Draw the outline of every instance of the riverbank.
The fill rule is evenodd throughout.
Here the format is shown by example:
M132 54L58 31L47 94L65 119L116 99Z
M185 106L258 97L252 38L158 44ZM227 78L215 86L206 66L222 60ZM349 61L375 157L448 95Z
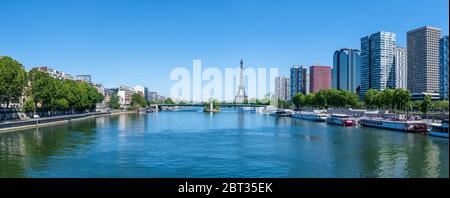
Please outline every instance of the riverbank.
M132 113L136 113L137 112L125 111L116 111L112 112L97 112L80 114L59 116L44 118L32 119L13 121L6 122L4 123L0 123L0 133L16 131L20 130L33 128L50 126L64 124L70 121L76 121L90 118L95 117L103 116L116 115Z

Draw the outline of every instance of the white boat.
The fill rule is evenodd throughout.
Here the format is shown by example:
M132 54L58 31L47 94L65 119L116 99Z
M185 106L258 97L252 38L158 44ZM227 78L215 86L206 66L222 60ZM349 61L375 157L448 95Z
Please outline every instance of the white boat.
M328 115L323 113L307 112L296 112L292 114L292 117L295 118L307 120L322 122L325 122L328 116Z
M447 119L442 121L442 124L430 124L429 133L430 136L441 137L445 138L449 138L449 120Z
M277 108L273 106L268 106L266 107L260 108L256 108L256 113L263 114L271 114L277 111Z
M355 126L356 124L356 120L352 118L348 115L342 114L332 114L330 117L326 118L327 125L328 124L330 124L342 126Z
M389 119L377 117L366 117L360 119L359 124L360 124L365 127L379 128L384 129L402 131L417 133L425 133L427 130L427 124L421 121L408 120L404 119Z
M293 113L293 111L289 109L278 109L277 111L270 114L271 115L281 117L290 117Z

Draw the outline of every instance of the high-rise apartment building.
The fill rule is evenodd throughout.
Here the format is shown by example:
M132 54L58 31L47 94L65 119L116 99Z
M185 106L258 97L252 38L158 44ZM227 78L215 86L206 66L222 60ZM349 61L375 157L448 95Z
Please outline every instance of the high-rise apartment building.
M443 99L448 100L449 98L449 37L448 35L443 37L440 40L440 64L439 73L440 73L439 77L440 81L440 98Z
M321 90L331 89L331 67L329 66L311 66L310 69L310 91L311 93L315 93Z
M284 100L290 100L290 79L286 77L276 77L275 80L275 95L277 99Z
M361 39L361 87L360 98L364 98L364 94L370 89L383 90L387 88L395 88L395 64L394 60L396 45L396 33L381 31L362 38Z
M425 93L439 93L439 43L441 32L440 28L426 26L416 29L407 32L407 48L408 52L407 63L407 88L414 94L420 94L425 95Z
M307 87L306 82L307 70L306 68L307 67L295 65L297 66L293 66L290 70L290 91L291 99L295 94L300 93L306 94L306 89Z
M359 95L361 83L361 62L360 51L357 49L349 49L345 48L335 51L333 58L332 79L332 87L339 90L345 90L350 91Z
M394 70L395 76L395 88L403 89L407 89L407 48L405 48L397 47L395 53L394 60L395 58L395 72Z

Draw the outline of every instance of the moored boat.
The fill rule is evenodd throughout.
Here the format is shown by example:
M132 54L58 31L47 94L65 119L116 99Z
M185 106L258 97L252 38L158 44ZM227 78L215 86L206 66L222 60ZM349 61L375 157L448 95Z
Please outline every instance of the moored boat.
M293 111L289 109L278 109L278 110L270 114L271 115L281 117L290 117L293 113Z
M143 108L140 108L136 111L140 114L146 114L147 112L147 110Z
M444 119L441 124L430 124L429 133L430 136L441 137L445 138L449 138L449 121L448 119Z
M326 118L326 123L329 124L344 126L355 126L356 124L356 120L352 118L348 115L342 114L332 114L330 117Z
M308 120L320 122L325 122L328 116L328 115L323 113L307 112L296 112L292 114L292 117L295 118L306 120Z
M379 128L384 129L390 130L403 131L415 133L426 133L427 131L427 124L421 121L403 119L383 118L375 117L368 117L364 118L360 118L359 124L365 127Z

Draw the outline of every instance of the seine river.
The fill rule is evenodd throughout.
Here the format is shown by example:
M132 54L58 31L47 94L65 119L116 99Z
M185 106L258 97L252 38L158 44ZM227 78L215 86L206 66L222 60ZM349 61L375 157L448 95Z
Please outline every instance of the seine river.
M146 115L132 114L100 117L70 122L64 125L47 127L0 134L0 177L109 177L158 177L249 177L254 178L269 177L310 178L349 177L353 178L368 177L449 177L449 140L420 135L366 128L346 128L319 123L252 113L225 112L216 114L197 112L160 112Z

